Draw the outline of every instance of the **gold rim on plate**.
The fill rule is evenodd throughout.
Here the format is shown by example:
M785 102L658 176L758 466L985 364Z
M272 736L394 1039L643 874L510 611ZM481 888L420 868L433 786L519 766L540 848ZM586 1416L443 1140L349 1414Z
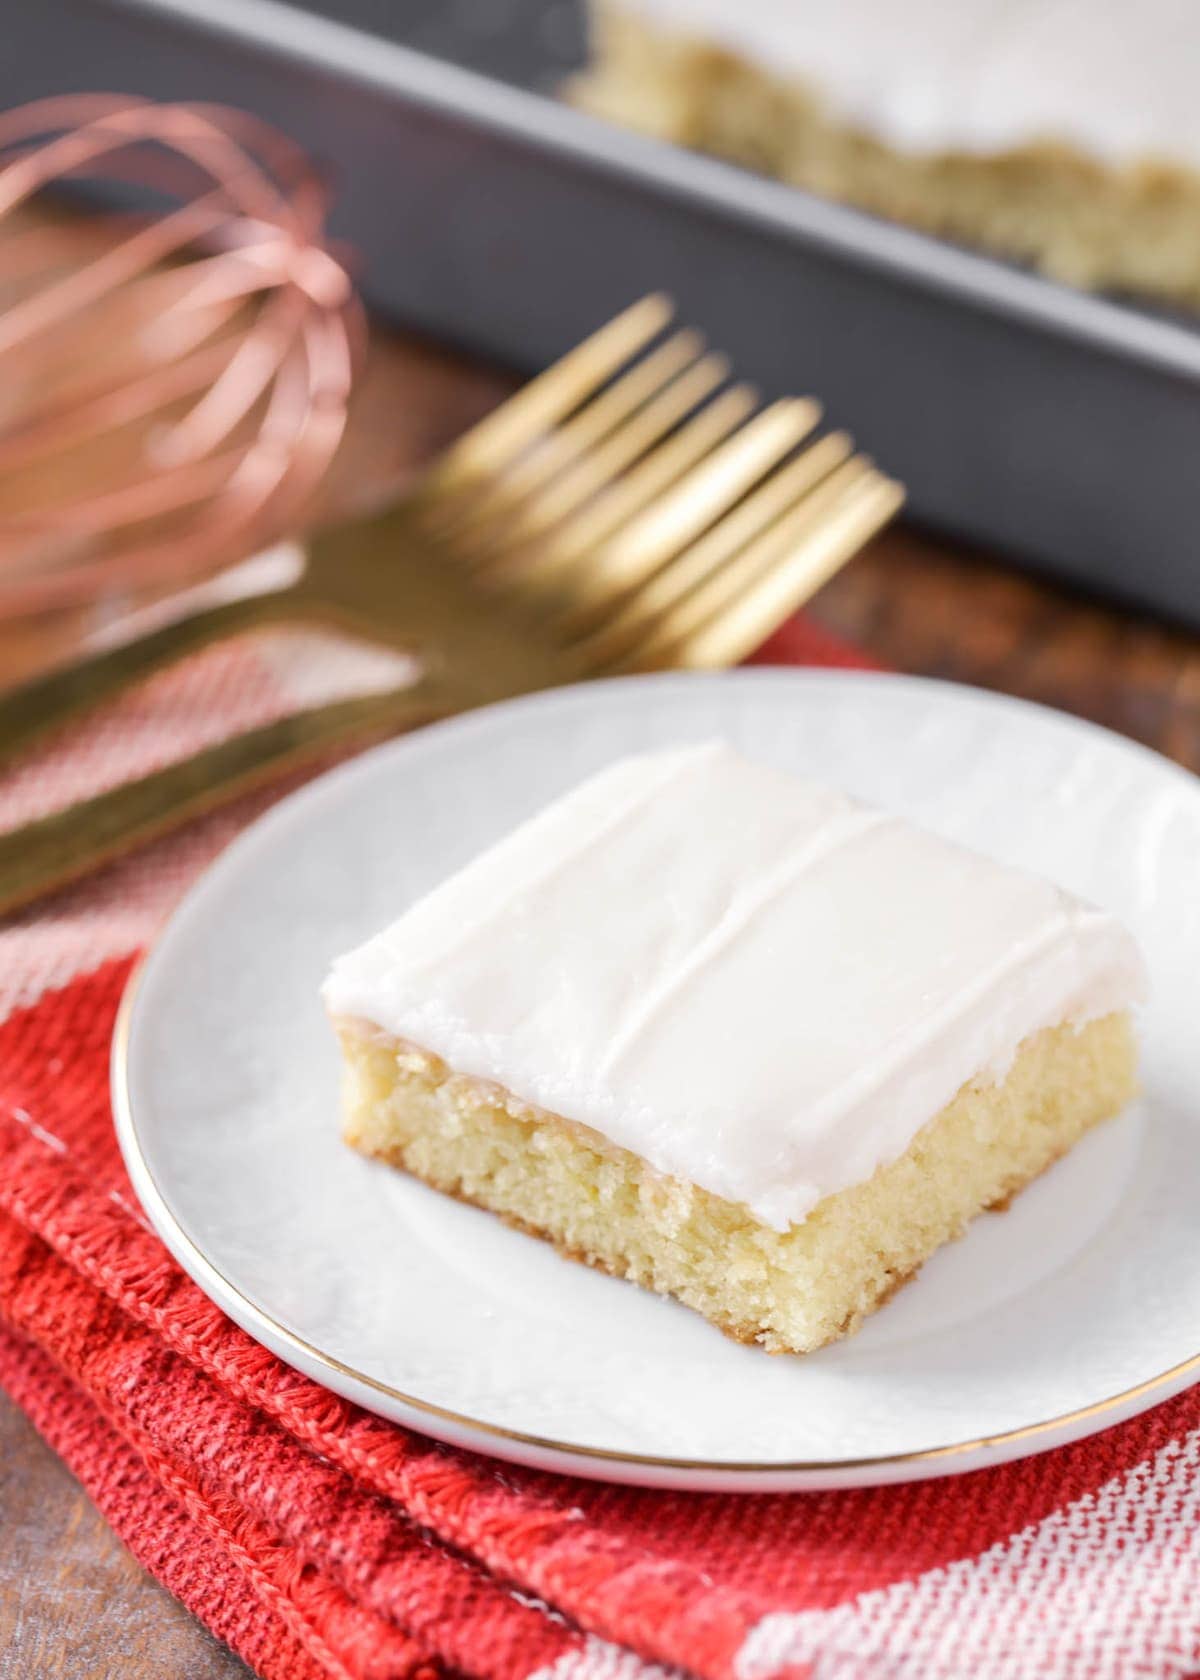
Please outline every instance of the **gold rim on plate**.
M787 1477L885 1469L942 1462L1034 1440L1116 1411L1130 1417L1150 1408L1136 1403L1162 1390L1162 1401L1190 1386L1182 1380L1192 1373L1200 1380L1200 1353L1157 1375L1105 1399L1043 1421L993 1435L915 1451L857 1458L768 1462L674 1458L564 1442L497 1425L410 1395L328 1354L287 1327L233 1284L186 1232L157 1181L141 1147L129 1091L128 1054L133 1007L150 953L145 953L136 964L126 984L115 1023L111 1063L112 1106L118 1139L127 1163L152 1193L149 1202L137 1187L159 1236L166 1228L201 1273L209 1273L252 1320L268 1326L271 1336L320 1368L383 1395L418 1415L455 1425L459 1430L564 1458L636 1468L718 1476ZM1069 1435L1062 1445L1080 1437Z

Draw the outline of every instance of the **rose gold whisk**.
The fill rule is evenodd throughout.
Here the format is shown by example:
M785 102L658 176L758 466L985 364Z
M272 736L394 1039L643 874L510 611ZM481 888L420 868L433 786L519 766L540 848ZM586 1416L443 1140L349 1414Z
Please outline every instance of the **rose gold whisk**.
M37 611L100 592L163 585L245 554L291 528L341 440L362 319L348 276L323 243L326 193L300 151L266 125L239 112L209 106L163 105L109 96L71 96L37 102L0 116L0 611ZM135 185L155 208L77 218L27 207L45 188L86 179L112 199Z

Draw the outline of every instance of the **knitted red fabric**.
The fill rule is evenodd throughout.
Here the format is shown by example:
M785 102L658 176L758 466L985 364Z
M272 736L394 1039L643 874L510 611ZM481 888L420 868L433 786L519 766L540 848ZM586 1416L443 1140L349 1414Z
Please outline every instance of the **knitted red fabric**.
M226 829L162 850L4 931L9 996L39 993L0 1026L0 1380L66 1461L143 1563L268 1680L461 1674L485 1680L649 1680L656 1662L716 1680L990 1675L1071 1680L1182 1675L1200 1658L1199 1392L1072 1448L954 1480L816 1496L705 1496L634 1491L529 1473L439 1446L354 1408L288 1369L229 1322L176 1266L142 1218L115 1147L107 1094L107 1044L132 953L113 956L113 894L146 892L150 923ZM851 652L797 620L767 650L779 657L850 665Z

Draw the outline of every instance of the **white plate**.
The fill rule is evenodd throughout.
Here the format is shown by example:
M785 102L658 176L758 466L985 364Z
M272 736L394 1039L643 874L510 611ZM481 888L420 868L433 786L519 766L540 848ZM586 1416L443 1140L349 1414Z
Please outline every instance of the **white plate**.
M153 1222L180 1262L240 1324L294 1366L373 1410L447 1440L529 1464L644 1484L767 1489L874 1483L971 1469L1089 1434L1172 1394L1200 1376L1200 1028L1200 781L1113 735L1037 707L933 682L852 674L751 671L718 676L633 679L523 699L405 738L334 772L277 806L223 855L176 913L127 999L115 1055L115 1100L124 1155ZM1144 1019L1144 1100L1087 1139L1000 1215L985 1215L849 1341L804 1358L776 1357L730 1342L688 1310L559 1258L549 1247L351 1152L338 1140L338 1057L316 993L331 956L368 935L535 808L619 754L718 734L754 757L828 780L1007 860L1033 867L1121 914L1144 945L1155 989Z

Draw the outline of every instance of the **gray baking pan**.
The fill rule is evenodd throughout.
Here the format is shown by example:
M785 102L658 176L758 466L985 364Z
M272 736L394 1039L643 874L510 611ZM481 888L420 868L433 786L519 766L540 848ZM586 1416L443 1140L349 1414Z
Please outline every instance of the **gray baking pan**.
M310 0L34 0L8 8L0 67L0 104L80 88L227 101L271 118L327 163L337 188L336 232L357 247L366 296L391 316L451 343L527 369L543 364L640 293L662 287L767 395L809 391L909 488L911 513L935 528L1012 555L1044 571L1200 625L1200 334L1190 323L1072 290L726 165L598 122L554 100L551 89L584 49L575 0Z

